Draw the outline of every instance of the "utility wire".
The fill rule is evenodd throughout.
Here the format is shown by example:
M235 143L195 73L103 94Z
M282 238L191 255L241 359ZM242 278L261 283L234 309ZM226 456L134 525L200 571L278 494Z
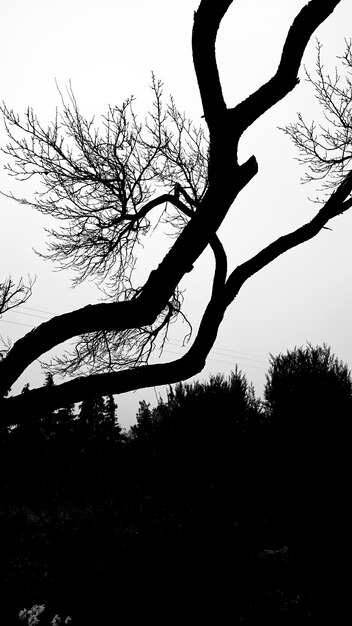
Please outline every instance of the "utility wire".
M210 352L209 360L227 364L231 364L235 360L250 361L250 364L244 363L240 363L241 365L258 369L267 369L263 365L268 363L268 359L263 355L242 351L237 351L227 348L221 346L215 345ZM12 313L17 313L25 316L40 319L49 320L51 316L56 315L45 310L33 308L22 305L16 309L12 310ZM174 338L169 338L168 343L173 347L180 348L184 347L182 340ZM30 328L35 328L35 326L11 320L0 319L0 322L12 324ZM162 351L172 354L181 355L183 352L176 352L166 348ZM27 311L34 311L48 315L49 317L26 312ZM231 361L216 358L212 355L227 357L231 359ZM257 363L257 365L253 365L252 363ZM25 308L25 312L21 310ZM221 353L225 351L225 355Z

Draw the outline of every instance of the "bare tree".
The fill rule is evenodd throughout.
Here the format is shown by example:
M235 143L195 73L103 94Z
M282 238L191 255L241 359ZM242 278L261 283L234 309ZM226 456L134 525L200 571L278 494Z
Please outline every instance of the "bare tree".
M56 365L70 374L83 369L85 373L50 389L33 389L26 394L4 399L2 404L12 410L37 402L55 407L92 396L116 393L183 380L202 370L227 308L247 280L286 251L314 237L331 219L351 207L352 174L347 156L349 148L348 103L342 104L337 116L346 123L345 134L336 140L334 162L339 173L330 192L313 219L296 230L277 239L233 270L228 270L226 253L217 235L217 231L240 192L256 175L258 168L255 155L242 164L238 159L238 147L241 136L257 119L293 90L298 82L298 73L305 48L313 32L333 11L341 0L311 0L298 14L288 32L277 71L270 80L236 106L226 106L216 63L215 43L219 25L233 0L202 0L194 16L192 44L194 64L203 107L206 130L194 127L177 109L172 100L165 108L162 101L162 85L153 78L154 104L149 118L141 125L134 112L132 98L119 107L110 107L103 121L103 132L82 117L71 89L62 100L62 112L48 129L42 126L33 112L28 110L25 121L4 105L2 109L10 141L4 150L10 156L9 173L22 180L39 174L43 187L33 200L19 200L55 217L63 223L60 229L50 231L51 241L47 255L56 262L76 269L78 282L90 276L107 281L108 300L55 317L39 326L16 342L0 365L0 386L3 394L33 361L63 341L78 337L76 352ZM172 362L149 364L148 359L156 339L181 312L180 281L207 247L211 246L215 261L212 291L196 336L184 356ZM170 249L142 286L135 286L133 272L142 236L152 225L151 212L158 208L174 228L175 239ZM304 151L304 158L316 173L320 142L300 118L298 124L285 129ZM322 106L334 98L344 99L335 82L324 83L323 73L317 74ZM343 62L351 68L349 47ZM326 134L324 139L330 143L332 135ZM328 152L321 157L328 162Z

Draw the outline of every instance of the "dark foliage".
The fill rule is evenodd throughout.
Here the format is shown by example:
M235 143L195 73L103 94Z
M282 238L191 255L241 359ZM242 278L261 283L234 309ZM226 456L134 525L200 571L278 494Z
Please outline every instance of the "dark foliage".
M230 611L232 623L259 624L347 624L351 616L350 581L343 566L351 564L351 521L346 507L340 506L327 481L328 471L314 464L317 483L313 484L312 468L302 451L295 449L306 428L320 440L319 420L310 425L299 419L294 427L289 394L287 411L276 373L281 372L286 381L285 357L272 358L266 391L266 412L243 375L237 369L228 379L217 374L206 383L178 384L155 409L142 401L135 424L127 435L119 429L113 397L86 401L76 410L70 407L29 416L16 427L2 432L0 458L1 484L0 533L0 582L5 600L2 604L2 623L16 624L19 609L45 602L47 615L72 615L73 625L126 623L148 618L162 624L173 618L202 620L212 615L216 623L223 623ZM343 391L327 373L332 369L339 380L348 381L348 371L331 356L328 348L309 348L288 353L292 389L297 377L315 396L315 405L321 407L321 391L306 381L319 370L326 383L326 395L335 394L335 406L341 406ZM330 421L329 436L335 446L342 421ZM345 501L351 484L347 472L343 479ZM294 446L289 443L287 433L296 430ZM326 437L326 457L335 454ZM273 399L280 396L280 414ZM303 396L297 407L308 406ZM303 367L314 360L315 368Z
M334 356L327 345L314 347L309 344L306 348L296 348L292 351L271 358L271 362L264 394L271 420L276 426L291 436L297 435L307 439L316 438L318 434L329 438L334 434L340 433L346 435L350 428L350 422L352 390L352 380L348 367Z
M326 345L314 347L309 344L306 348L298 348L271 359L265 390L266 409L270 423L271 483L274 487L273 494L281 525L290 529L291 540L298 541L302 549L321 555L323 545L325 559L327 550L333 553L343 545L349 532L350 517L348 511L350 507L351 465L350 451L352 428L352 378L347 366L337 359Z

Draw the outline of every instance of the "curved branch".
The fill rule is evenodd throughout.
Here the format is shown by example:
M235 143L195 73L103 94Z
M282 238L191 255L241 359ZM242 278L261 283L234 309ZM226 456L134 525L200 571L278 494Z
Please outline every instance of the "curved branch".
M131 215L127 214L122 218L117 218L111 222L112 224L124 221L130 221L128 228L130 228L130 224L134 224L142 219L154 208L161 205L169 202L173 204L188 216L192 216L193 213L180 201L178 197L169 193L165 193L149 201L140 208L135 214Z
M17 423L24 420L32 408L41 407L59 408L67 404L71 404L79 401L83 398L88 398L103 395L124 393L132 390L174 383L194 376L203 369L209 352L216 340L217 332L226 309L225 301L217 289L215 298L214 291L203 316L196 339L187 353L182 357L172 362L142 366L117 372L112 372L79 377L57 386L33 389L23 394L0 400L1 421L3 425Z
M294 231L279 238L270 244L253 257L236 268L231 274L228 279L225 287L226 293L226 300L228 304L233 301L241 287L248 278L255 274L282 254L295 247L311 239L319 233L331 219L347 211L352 205L352 199L348 197L352 191L352 171L350 171L338 188L330 197L325 204L310 222L303 225Z
M299 82L298 73L304 52L310 38L318 26L333 12L341 0L311 0L307 5L303 7L291 25L286 39L278 68L274 76L265 84L239 104L229 111L233 127L239 138L246 129L264 113L288 94Z
M104 303L92 305L55 317L48 321L41 324L23 337L16 341L4 360L0 362L0 395L6 392L29 365L43 354L57 345L75 336L82 334L99 330L117 330L143 326L153 322L156 316L152 306L153 300L150 307L141 307L137 299L131 301L112 303Z
M212 294L212 298L216 297L225 285L227 273L227 256L223 246L218 236L215 234L211 240L210 245L214 254L215 260L215 270L213 282Z
M15 414L17 423L19 412L25 408L27 413L32 406L49 406L53 408L58 408L64 404L77 402L83 397L122 393L133 389L172 383L193 376L203 369L208 354L215 341L226 307L223 296L227 270L227 257L221 242L216 233L210 242L215 258L215 270L211 297L202 319L196 339L188 352L183 357L171 363L140 366L117 372L102 374L96 374L77 378L49 389L45 387L31 390L26 393L3 400L4 413L3 420L10 424ZM130 302L117 304L134 304L138 300ZM96 307L85 307L90 310ZM55 323L56 318L50 322ZM47 322L44 326L51 323Z
M123 393L139 388L169 384L190 377L201 370L196 365L183 357L178 360L170 363L149 365L113 373L99 374L76 378L62 384L52 387L48 390L44 387L30 390L26 393L0 400L0 408L2 408L1 425L19 423L25 419L31 409L39 406L53 409L80 401L81 399L105 395Z
M152 271L139 296L133 300L114 303L105 303L87 306L72 312L55 317L37 327L16 342L0 365L0 395L4 394L28 366L43 354L57 345L75 336L100 330L120 330L151 325L166 305L183 276L187 273L207 246L224 218L231 204L239 192L256 173L256 162L252 158L238 169L239 174L232 189L224 189L221 196L218 190L207 190L200 209L195 213L156 270ZM186 206L172 195L172 201L181 208ZM214 212L214 206L219 209Z
M223 95L216 61L215 48L216 35L221 21L233 0L202 0L198 9L194 15L194 22L192 36L192 41L193 59L204 112L204 116L211 131L212 127L226 111L226 107Z

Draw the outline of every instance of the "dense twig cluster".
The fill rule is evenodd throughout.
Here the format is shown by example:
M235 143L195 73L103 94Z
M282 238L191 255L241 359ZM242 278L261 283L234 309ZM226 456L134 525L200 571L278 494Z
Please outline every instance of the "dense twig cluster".
M0 283L0 317L7 312L23 304L29 299L32 294L32 290L35 280L35 279L28 277L28 284L25 284L21 277L17 284L13 280L10 276ZM9 339L5 340L0 334L0 342L4 347L0 351L0 360L8 352L11 346L11 342Z
M35 280L29 277L27 286L24 282L22 278L16 284L10 276L0 283L0 316L6 312L17 307L22 304L23 304L30 298Z
M337 188L351 170L352 150L352 41L346 42L345 52L339 59L342 71L336 67L333 75L325 72L322 60L322 46L320 42L317 43L317 50L316 71L314 77L306 70L306 79L314 88L317 101L321 108L323 119L322 123L313 122L309 123L305 121L302 114L298 113L298 121L287 126L284 130L291 138L299 151L299 161L307 167L302 181L322 180L322 187L329 190Z
M42 187L31 200L9 196L22 203L31 206L60 221L60 229L49 229L50 242L45 257L54 261L61 269L70 268L76 271L75 283L80 283L89 277L103 280L108 276L123 285L130 279L135 263L135 247L149 230L151 223L149 215L154 206L172 204L175 215L171 221L178 222L180 210L171 202L176 180L186 190L183 200L194 206L203 197L207 184L207 141L203 128L195 128L185 116L178 111L173 100L164 108L162 101L162 84L152 76L153 107L144 124L139 122L133 108L134 97L130 97L120 106L109 106L100 126L96 126L94 117L86 120L80 112L71 85L67 90L67 101L61 93L62 113L57 112L53 122L47 129L42 125L31 108L27 110L24 121L4 104L2 109L9 141L3 152L12 158L5 168L10 175L22 182L39 175ZM169 191L160 196L156 195L160 187ZM187 221L183 213L181 223Z
M24 121L4 104L2 110L9 141L3 152L13 159L4 168L20 182L39 175L43 189L35 193L33 199L10 197L58 220L61 227L47 230L50 240L47 253L40 255L57 263L60 269L72 268L76 272L74 284L80 283L88 278L103 281L110 297L121 301L135 297L138 292L132 285L138 245L150 229L153 219L150 214L155 207L162 207L161 220L172 225L172 233L176 236L189 220L207 188L207 156L208 144L204 130L196 127L177 108L173 99L164 107L162 100L162 83L153 76L151 87L154 99L152 109L144 124L139 123L133 108L134 97L129 98L120 106L110 106L99 127L80 113L71 85L67 91L67 101L61 93L62 111L48 128L44 128L31 108L27 110ZM100 331L82 336L72 354L56 359L56 372L60 365L62 373L72 373L85 365L98 371L147 362L158 334L167 331L169 324L180 312L180 293L177 287L175 293L152 326L115 332ZM158 194L161 187L168 193Z

